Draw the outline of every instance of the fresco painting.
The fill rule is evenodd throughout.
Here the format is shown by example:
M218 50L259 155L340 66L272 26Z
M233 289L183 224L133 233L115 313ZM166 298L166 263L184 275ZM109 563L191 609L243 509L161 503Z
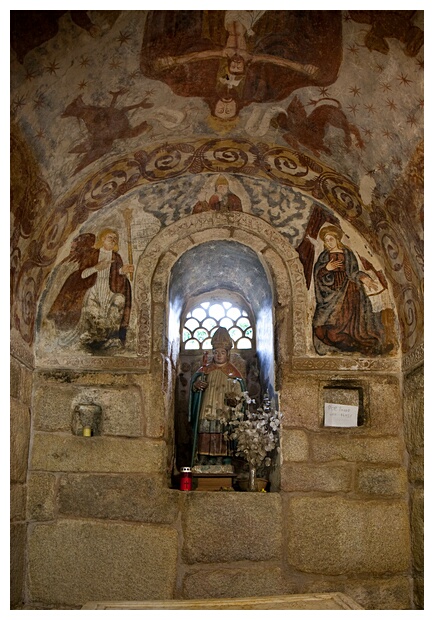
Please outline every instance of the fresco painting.
M315 264L313 276L314 280L316 304L313 320L313 336L316 351L321 355L329 351L358 352L365 355L376 355L389 352L393 347L393 343L386 341L380 313L374 311L371 301L371 296L380 294L387 288L387 284L381 274L370 274L360 269L355 253L341 242L344 232L336 226L328 225L320 230L319 235L324 247ZM374 267L370 265L372 273Z
M70 253L65 261L75 269L62 286L47 316L48 320L53 321L60 335L58 343L62 346L74 346L78 341L82 347L94 350L120 348L125 346L131 310L131 285L128 278L135 268L132 264L124 264L118 250L118 233L113 229L105 228L96 236L91 233L83 233L73 240Z
M114 92L110 92L112 102L107 106L98 106L85 104L81 95L72 101L64 110L62 117L73 117L83 122L88 134L87 140L73 147L69 152L83 154L73 174L75 174L110 151L115 140L133 138L150 129L150 124L146 120L132 127L127 113L138 108L148 109L154 106L148 101L152 92L146 92L143 100L136 104L124 106L120 108L116 107L117 99L128 92L127 88Z
M350 249L351 241L342 244L344 233L339 219L323 206L289 189L277 191L269 185L249 180L233 182L232 175L210 175L205 182L201 179L196 183L198 201L190 200L178 214L177 219L206 212L226 213L243 211L242 199L230 189L234 183L243 199L245 211L271 223L296 247L303 267L313 315L312 330L313 351L320 355L332 354L385 355L396 349L395 316L384 273L370 262L372 252L367 252L359 241L356 249ZM151 222L147 205L156 203L159 193L158 186L150 186L136 202L134 227L131 222L133 209L119 206L118 212L125 222L123 250L128 252L128 261L124 263L119 252L119 236L114 228L103 227L97 234L85 231L73 239L69 254L59 266L52 285L60 290L46 313L46 319L51 325L52 336L62 349L97 355L116 355L134 351L134 342L126 340L129 332L135 333L137 310L134 306L134 263L148 244L146 240L139 241L141 229L153 226L157 232L159 219L163 228L173 223L173 216L182 193L183 184L178 180L164 200L165 208L154 216L155 223ZM142 214L136 210L141 203ZM309 214L308 221L300 216Z
M207 200L205 192L202 191L198 201L193 209L193 213L198 213L206 211L228 212L231 211L242 211L242 206L240 198L229 189L229 183L225 176L221 175L215 180L215 193Z
M422 206L412 202L411 184L419 185L424 166L420 156L423 133L423 16L421 11L202 11L26 11L26 16L13 15L11 112L17 164L32 169L32 181L13 196L12 272L13 326L29 344L34 337L35 315L29 308L28 296L37 298L50 277L37 327L49 325L47 347L78 348L93 355L124 355L126 350L133 353L136 322L134 267L153 236L177 221L206 212L243 212L271 224L298 252L310 306L306 313L306 326L312 330L312 355L396 355L398 324L404 349L409 351L421 329L420 300L414 296L423 266ZM29 222L35 220L37 200L52 205L42 237L30 239ZM332 252L320 235L324 225L345 231ZM58 56L69 37L79 47L68 61ZM328 280L333 280L326 312L318 303ZM105 249L99 234L109 228L113 247ZM343 319L339 290L352 336L341 330ZM123 220L125 205L134 213L134 225ZM404 297L397 323L393 300ZM413 251L397 250L408 235ZM19 148L21 131L33 154ZM98 254L111 251L110 267ZM398 206L403 195L408 206L405 215ZM44 179L37 192L34 179Z
M336 79L342 56L341 16L335 11L230 11L149 11L145 26L141 59L141 70L145 76L164 81L178 94L185 97L198 96L206 101L212 115L224 120L230 120L237 116L241 109L254 102L276 102L285 98L295 90L307 85L328 86Z

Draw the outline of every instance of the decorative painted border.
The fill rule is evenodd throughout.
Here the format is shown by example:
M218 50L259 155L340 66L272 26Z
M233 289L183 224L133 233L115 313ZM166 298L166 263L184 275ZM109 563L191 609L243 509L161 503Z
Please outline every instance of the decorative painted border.
M402 368L404 372L408 372L416 368L424 363L424 343L418 347L414 349L404 356L402 360Z
M355 371L360 372L367 371L372 372L372 371L392 373L399 373L401 370L400 360L396 359L368 358L358 358L328 357L320 358L294 357L292 360L292 366L294 370L311 371L336 371L340 372Z

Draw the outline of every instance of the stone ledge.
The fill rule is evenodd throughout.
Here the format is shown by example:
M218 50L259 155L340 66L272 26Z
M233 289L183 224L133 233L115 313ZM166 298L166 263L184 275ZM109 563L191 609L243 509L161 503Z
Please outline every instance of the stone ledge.
M157 610L179 610L183 609L198 610L328 610L340 610L344 609L359 610L363 609L358 603L342 593L336 593L302 594L246 598L191 600L180 600L137 602L117 601L110 601L90 602L84 605L81 609L104 610L140 609Z

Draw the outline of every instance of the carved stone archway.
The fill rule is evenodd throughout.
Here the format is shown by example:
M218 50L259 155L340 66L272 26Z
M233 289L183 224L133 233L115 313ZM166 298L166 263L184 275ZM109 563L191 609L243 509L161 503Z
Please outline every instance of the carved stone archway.
M244 244L255 251L274 282L276 323L278 349L276 353L280 361L288 361L291 355L305 355L307 351L305 320L307 309L307 295L302 285L303 275L298 255L285 238L271 226L259 218L245 213L237 212L227 213L207 212L186 217L166 228L151 241L140 259L136 274L136 302L138 309L138 323L137 352L144 362L144 366L150 368L153 356L167 352L168 346L163 340L167 333L166 302L171 268L183 253L197 245L208 241L223 240L232 240Z

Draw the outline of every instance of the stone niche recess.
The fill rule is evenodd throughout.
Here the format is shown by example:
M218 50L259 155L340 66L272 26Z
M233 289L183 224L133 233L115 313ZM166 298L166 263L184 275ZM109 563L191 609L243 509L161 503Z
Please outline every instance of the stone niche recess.
M363 387L359 385L355 385L345 381L340 383L327 385L323 387L322 397L323 403L323 422L326 427L326 418L325 413L326 405L335 404L344 407L350 407L354 413L354 419L350 421L351 426L362 426L367 423L367 415ZM342 424L342 421L337 420L336 424ZM331 427L330 423L328 426Z

